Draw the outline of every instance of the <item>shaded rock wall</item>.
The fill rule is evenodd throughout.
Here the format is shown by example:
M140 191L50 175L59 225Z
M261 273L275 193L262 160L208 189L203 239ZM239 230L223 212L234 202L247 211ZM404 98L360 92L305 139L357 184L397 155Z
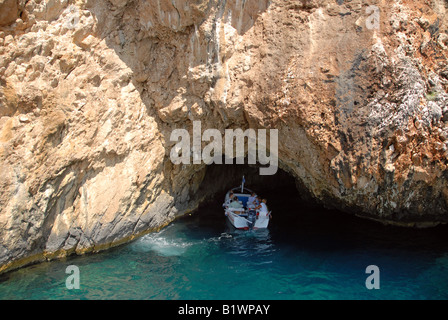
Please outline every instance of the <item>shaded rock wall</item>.
M195 209L213 190L199 188L206 173L205 165L174 165L169 158L171 147L170 134L174 128L192 129L192 121L201 120L202 129L251 128L279 129L279 165L318 201L325 205L381 221L407 225L431 225L448 220L447 207L448 192L446 178L448 128L447 1L435 0L418 3L414 1L246 0L133 1L129 0L70 1L66 0L0 1L0 266L4 270L42 259L101 250L132 239L141 234L164 226L176 217ZM378 28L371 28L375 17L367 8L373 5L379 9Z

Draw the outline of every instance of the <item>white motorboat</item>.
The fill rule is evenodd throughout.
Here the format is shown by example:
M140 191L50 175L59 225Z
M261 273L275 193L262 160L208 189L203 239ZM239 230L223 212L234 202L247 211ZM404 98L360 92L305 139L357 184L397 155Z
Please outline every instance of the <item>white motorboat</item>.
M229 221L235 228L244 230L255 229L263 229L268 227L271 214L267 209L266 205L260 208L257 202L251 202L253 194L257 195L251 190L244 187L244 176L243 179L242 186L233 188L226 193L225 200L223 205L225 213Z

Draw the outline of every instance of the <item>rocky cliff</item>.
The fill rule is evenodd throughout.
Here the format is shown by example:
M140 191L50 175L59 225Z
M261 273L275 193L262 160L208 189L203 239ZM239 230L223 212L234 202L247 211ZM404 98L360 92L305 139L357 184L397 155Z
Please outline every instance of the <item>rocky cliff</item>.
M322 204L388 223L412 226L427 226L448 221L448 147L448 2L443 0L272 0L0 0L0 272L32 262L77 253L100 251L166 225L176 217L195 209L202 200L217 190L212 183L198 191L208 170L205 164L175 165L169 160L172 128L192 129L192 121L200 120L203 128L279 129L279 167L296 179L297 186Z

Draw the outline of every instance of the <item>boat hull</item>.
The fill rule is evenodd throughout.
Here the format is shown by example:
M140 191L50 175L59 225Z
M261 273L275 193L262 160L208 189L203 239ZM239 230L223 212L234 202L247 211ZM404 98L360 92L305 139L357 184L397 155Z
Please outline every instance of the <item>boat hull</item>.
M237 229L244 230L255 229L264 229L268 227L269 221L269 217L258 217L252 222L244 216L241 216L230 211L226 210L225 214L231 225Z

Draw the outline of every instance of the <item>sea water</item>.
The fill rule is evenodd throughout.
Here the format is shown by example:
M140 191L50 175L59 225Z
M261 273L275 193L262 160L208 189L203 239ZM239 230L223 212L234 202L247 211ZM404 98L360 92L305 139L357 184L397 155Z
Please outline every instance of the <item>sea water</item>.
M226 221L219 200L201 208L198 212L177 220L159 232L146 235L133 242L102 253L74 257L35 265L5 274L0 277L0 299L225 299L419 299L448 299L448 228L444 226L420 230L386 226L339 212L306 207L300 204L273 199L270 204L273 217L267 230L240 231L232 229ZM366 279L371 275L365 271L371 265L377 266L379 271L379 289L367 289ZM79 269L79 289L68 289L66 281L71 275L65 271L72 264Z

